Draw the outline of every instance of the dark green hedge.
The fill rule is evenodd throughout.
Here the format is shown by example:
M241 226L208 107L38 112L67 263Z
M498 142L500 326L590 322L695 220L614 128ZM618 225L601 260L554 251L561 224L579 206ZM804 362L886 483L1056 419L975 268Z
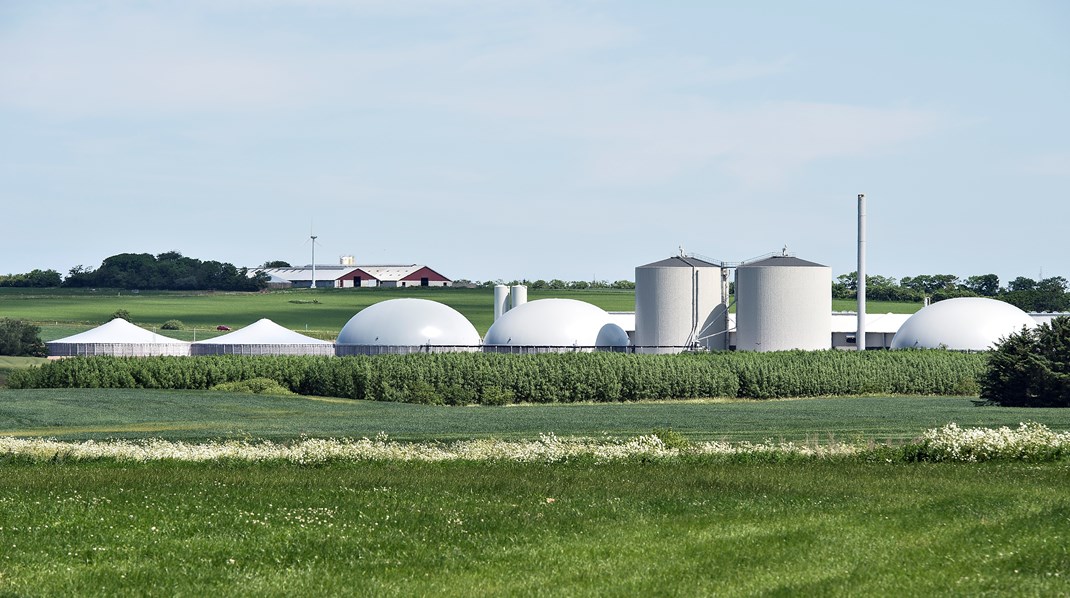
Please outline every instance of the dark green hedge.
M800 352L774 353L722 353L664 356L605 353L518 355L472 353L397 355L358 357L258 357L222 356L127 358L98 357L65 359L13 373L8 382L12 388L123 388L208 389L218 384L257 378L270 378L300 394L388 401L462 404L466 403L614 401L655 400L714 397L770 398L833 395L893 394L976 394L976 380L984 370L985 356L942 351Z

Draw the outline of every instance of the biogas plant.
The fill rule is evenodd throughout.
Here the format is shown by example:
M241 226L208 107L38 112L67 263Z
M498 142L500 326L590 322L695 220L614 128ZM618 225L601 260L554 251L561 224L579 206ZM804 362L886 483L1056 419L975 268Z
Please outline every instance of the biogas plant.
M525 353L603 351L647 353L678 353L686 351L739 349L760 351L831 348L831 269L824 266L783 254L732 265L683 254L635 268L636 291L635 313L608 312L587 302L570 299L527 300L527 287L498 285L494 290L494 321L482 340L464 315L443 304L423 299L392 299L372 306L355 315L343 328L336 342L337 355L481 350L486 352ZM735 270L737 299L733 305L728 294L730 270Z
M440 302L413 298L389 299L362 309L345 324L334 343L304 336L264 319L234 332L192 343L171 339L118 319L87 332L47 343L51 356L104 355L362 355L453 352L531 353L608 351L653 354L727 350L758 351L857 349L857 313L832 313L831 268L781 252L737 263L728 263L683 253L635 268L636 312L608 312L592 304L572 299L527 300L527 287L498 285L494 290L494 321L483 338L465 315ZM935 303L910 316L895 314L866 314L866 348L941 348L975 351L988 349L1001 338L1052 315L1026 313L1011 304L984 298L957 298ZM729 295L729 281L735 279L735 295Z
M424 299L406 298L383 301L363 309L344 325L334 345L289 331L266 319L240 330L193 344L171 339L118 320L74 336L47 343L50 356L97 355L173 355L226 354L255 355L359 355L458 352L530 353L607 351L657 354L725 350L756 351L935 348L969 351L986 351L1002 338L1051 318L1053 314L1029 314L1008 303L986 298L954 298L926 306L912 316L866 312L866 195L858 195L858 308L855 313L833 313L831 268L781 252L733 263L683 253L635 268L635 312L608 312L589 303L570 299L527 300L527 287L496 285L493 297L494 321L483 339L465 315L444 304ZM413 266L401 274L420 277L421 285L430 285L432 270ZM734 298L729 292L732 273L735 281ZM313 264L311 286L317 286ZM363 286L359 276L351 286Z

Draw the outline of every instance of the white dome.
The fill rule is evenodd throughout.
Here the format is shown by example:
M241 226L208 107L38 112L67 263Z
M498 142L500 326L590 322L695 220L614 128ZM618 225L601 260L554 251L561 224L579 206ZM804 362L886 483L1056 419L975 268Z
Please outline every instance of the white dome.
M504 313L489 329L484 341L485 346L572 347L624 347L628 345L627 333L611 320L611 316L604 310L585 302L569 299L543 299L525 303Z
M444 304L424 299L405 298L387 300L367 307L353 316L340 332L335 346L349 345L366 346L468 346L477 347L480 343L480 337L473 325L459 312Z
M1022 329L1035 327L1036 323L1030 316L1017 307L1005 302L987 298L969 297L950 299L934 303L920 310L904 322L893 339L890 348L894 349L913 348L946 348L954 350L972 350L981 351L990 349L998 340Z

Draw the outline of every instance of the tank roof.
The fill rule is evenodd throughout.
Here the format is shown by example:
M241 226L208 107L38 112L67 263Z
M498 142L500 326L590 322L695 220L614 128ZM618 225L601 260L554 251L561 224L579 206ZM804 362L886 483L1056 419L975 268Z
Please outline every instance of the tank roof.
M667 259L641 266L639 268L653 268L684 267L688 268L695 267L710 267L721 268L720 264L715 264L694 257L674 256Z
M821 264L816 263L789 256L779 256L779 255L753 262L746 262L740 265L739 268L762 267L828 267Z

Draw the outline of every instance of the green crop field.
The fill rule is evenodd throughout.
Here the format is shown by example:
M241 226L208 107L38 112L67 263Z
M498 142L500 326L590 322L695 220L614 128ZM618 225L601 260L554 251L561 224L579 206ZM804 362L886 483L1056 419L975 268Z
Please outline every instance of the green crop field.
M315 437L373 437L381 431L398 440L449 440L479 438L532 439L542 434L627 437L647 433L656 428L670 428L697 440L757 441L765 440L816 441L865 439L879 442L915 438L922 430L955 422L964 426L1014 426L1023 421L1035 421L1056 429L1070 429L1070 410L979 407L966 397L873 397L642 403L526 405L502 407L449 407L293 396L269 396L212 392L96 389L43 389L39 390L0 390L0 436L42 436L70 439L136 438L149 436L179 440L215 438L255 438L288 441L303 435Z
M871 301L867 301L866 312L872 314L882 314L886 313L903 314L911 314L916 312L922 308L923 304L919 302ZM833 299L833 311L857 312L857 303L855 300L843 299Z
M493 320L493 292L489 289L444 288L291 290L260 293L230 293L132 292L115 290L23 289L2 288L0 292L0 313L5 317L26 319L42 327L42 339L51 340L80 332L105 322L119 309L126 309L135 323L148 328L157 328L169 319L181 320L188 328L179 332L157 331L185 340L193 340L194 328L198 339L220 334L214 330L219 324L235 328L250 324L261 318L268 318L285 327L332 339L353 315L368 305L392 298L425 298L447 304L465 315L482 334L486 332ZM567 297L589 302L610 311L634 311L634 292L606 289L582 291L529 291L529 299Z
M41 327L43 340L52 340L81 332L105 322L119 309L127 309L135 323L182 340L202 339L221 334L214 329L221 324L236 328L250 324L261 318L269 318L283 326L325 339L333 339L349 319L361 309L377 302L393 298L411 297L431 299L451 306L466 316L482 335L493 322L493 293L491 289L442 288L285 290L260 293L133 292L113 290L0 288L0 315L32 321ZM597 289L581 291L529 290L529 300L557 297L586 301L609 311L635 311L634 292L629 290ZM877 302L869 302L869 313L911 313L920 308L921 304ZM170 319L181 320L187 327L180 331L162 331L157 328ZM834 310L848 311L856 308L852 301L834 301Z

